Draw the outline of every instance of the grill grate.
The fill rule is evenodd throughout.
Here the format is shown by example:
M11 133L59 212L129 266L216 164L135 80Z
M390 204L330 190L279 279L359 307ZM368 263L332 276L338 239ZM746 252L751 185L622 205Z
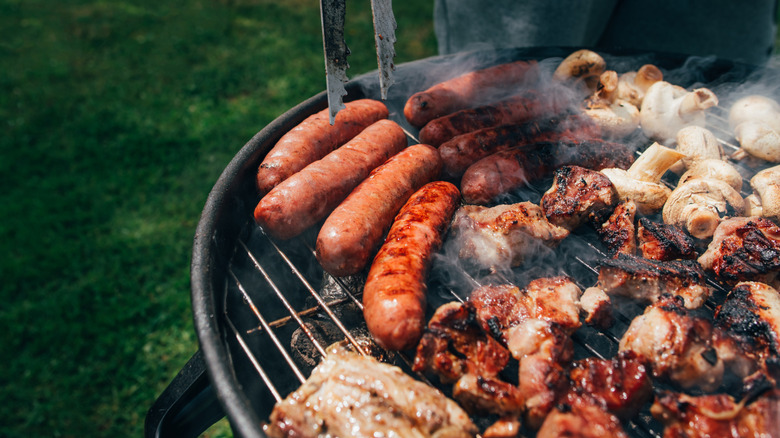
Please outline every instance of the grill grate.
M336 341L347 341L361 354L375 353L362 317L361 291L364 279L359 277L333 278L324 273L315 259L313 245L316 229L289 241L275 242L249 217L230 261L222 299L223 317L229 330L224 339L229 345L237 376L261 418L267 418L273 405L302 384L313 368L326 353L327 346ZM613 327L602 330L585 325L572 335L575 346L575 359L586 357L611 358L617 353L619 340L634 317L643 312L643 306L627 301L615 307ZM556 273L571 276L582 290L596 283L598 261L606 257L594 235L574 233L562 242L561 261ZM450 278L448 284L465 284L462 291L445 284L436 284L430 289L429 312L448 300L462 300L473 289L481 285L481 281L461 271L458 279ZM710 113L714 122L707 128L715 133L729 156L739 148L726 127L725 109L715 107ZM627 425L629 435L639 437L661 437L662 426L645 410ZM412 359L408 354L382 352L382 359L399 366L410 374ZM715 292L705 305L705 311L711 312L727 291L715 278L707 277ZM512 272L516 279L504 277L492 278L520 285L522 276L540 276L533 272L525 272L521 265ZM747 178L756 172L742 163L733 163L746 179L742 193L743 197L748 195L749 185ZM563 243L571 240L577 251L567 250ZM418 378L427 382L426 377L418 374ZM448 393L448 388L439 387L443 392Z

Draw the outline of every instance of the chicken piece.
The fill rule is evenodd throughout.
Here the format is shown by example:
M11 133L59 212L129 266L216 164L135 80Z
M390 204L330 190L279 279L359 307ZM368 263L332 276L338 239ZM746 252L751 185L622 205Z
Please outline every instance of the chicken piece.
M777 224L780 224L780 166L775 166L760 171L751 178L750 184L756 195L760 198L761 210L761 215L771 220Z
M640 301L653 303L659 300L663 294L679 295L684 301L686 308L692 309L700 307L711 294L711 290L706 284L703 270L696 261L688 260L676 260L664 262L660 262L639 257L619 254L617 258L601 260L597 286L609 295L616 295L628 297Z
M649 87L656 82L663 80L663 74L659 68L651 64L645 64L637 71L625 72L619 76L617 93L619 99L627 101L636 107L639 108Z
M573 355L573 341L557 324L539 319L530 319L508 329L506 335L510 352L519 362L518 378L520 391L525 401L525 418L529 427L537 429L554 406L555 402L565 389L567 381L567 370Z
M759 371L776 385L780 380L780 293L768 285L757 282L740 282L730 291L723 303L716 309L714 321L715 330L713 344L719 356L729 369L741 378L747 377Z
M572 231L588 220L596 225L602 223L618 201L618 195L612 183L604 174L578 166L563 166L555 172L552 186L541 198L540 205L550 223Z
M579 299L582 293L579 287L568 277L558 277L540 278L532 281L522 290L512 285L483 286L473 291L468 301L476 308L477 319L481 322L484 330L503 342L507 344L506 330L531 318L535 318L556 323L568 333L574 333L581 325L578 314L580 310Z
M681 259L696 259L698 255L696 251L694 240L684 231L677 226L658 223L646 218L640 218L637 236L640 249L644 258L653 260L662 261Z
M604 222L598 230L600 239L607 249L607 254L611 257L615 257L619 254L633 255L636 253L637 245L635 234L635 226L636 204L632 201L628 200L624 200L619 202L606 222Z
M619 98L618 89L619 85L618 74L614 71L606 71L600 75L598 84L595 92L592 96L585 100L583 112L593 120L608 137L617 139L625 137L637 130L639 126L640 115L639 110L634 104Z
M739 281L758 281L770 284L777 276L780 269L780 228L768 219L757 217L740 217L725 220L719 224L705 253L700 256L698 261L704 269L711 271L722 280L731 283L735 283Z
M674 139L679 130L690 125L704 126L706 122L705 111L718 103L717 96L710 90L706 88L701 88L690 91L665 81L658 81L648 88L640 109L640 125L646 136L654 140L663 142Z
M512 384L496 378L480 376L473 374L465 374L456 383L453 388L453 398L470 413L483 413L507 416L519 417L524 409L524 399L520 388Z
M545 249L556 246L560 241L569 235L569 231L548 221L540 207L530 202L522 202L517 204L499 205L490 208L474 205L465 205L456 212L452 227L459 250L459 257L475 262L479 266L485 268L519 266L527 256L534 255Z
M694 316L683 306L682 298L664 294L653 304L647 307L644 313L633 320L621 339L619 345L619 351L633 351L640 356L655 378L670 381L685 389L698 388L704 391L714 391L721 383L724 370L723 362L716 355L711 345L712 326L709 320Z
M500 418L492 424L481 434L482 438L516 438L520 437L521 425L519 418L509 416Z
M712 236L720 221L725 216L741 216L744 210L744 200L736 190L724 181L707 178L705 179L695 179L678 186L672 192L662 210L664 223L680 226L695 238L700 239L705 239Z
M454 382L466 374L487 377L495 377L509 362L510 352L486 332L477 318L475 307L469 302L461 303L453 302L441 306L434 313L417 347L413 367L414 372L435 372L444 383Z
M630 200L634 202L639 213L644 215L653 214L661 209L671 193L670 189L660 182L665 172L675 163L682 158L683 154L661 145L653 142L627 170L616 168L601 169L601 172L607 176L614 185L621 200Z
M376 436L399 437L474 437L478 431L466 412L436 389L407 375L399 368L350 352L343 348L329 348L327 357L313 370L311 375L301 387L276 405L271 414L269 424L265 432L271 437L372 437Z
M581 313L585 314L585 323L600 328L607 328L611 326L614 321L612 310L612 305L610 297L601 289L597 287L590 287L585 290L580 298Z
M573 438L627 438L628 436L624 430L620 421L615 415L607 411L603 407L593 403L589 400L574 397L558 404L547 416L537 434L536 438L556 438L560 437Z
M780 390L772 390L751 401L745 398L739 403L727 394L719 394L696 396L662 390L657 396L651 408L651 414L665 425L663 438L748 437L780 437Z
M743 180L742 176L737 169L726 161L716 158L707 158L696 162L685 171L678 181L678 186L695 179L716 179L727 183L737 191L741 191L743 184Z

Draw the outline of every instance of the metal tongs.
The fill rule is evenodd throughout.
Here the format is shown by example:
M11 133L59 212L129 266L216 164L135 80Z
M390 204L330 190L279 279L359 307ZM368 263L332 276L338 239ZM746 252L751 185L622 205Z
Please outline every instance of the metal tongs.
M340 110L345 108L342 97L347 94L344 85L348 80L346 73L348 66L347 57L350 52L344 40L344 30L346 6L346 0L320 0L320 5L323 35L323 42L325 58L327 93L330 118L330 125L334 124L336 115ZM394 44L396 40L395 31L397 26L392 10L392 0L371 0L378 63L379 69L380 95L384 101L387 97L387 90L394 82L392 75L394 68L393 60L395 55Z

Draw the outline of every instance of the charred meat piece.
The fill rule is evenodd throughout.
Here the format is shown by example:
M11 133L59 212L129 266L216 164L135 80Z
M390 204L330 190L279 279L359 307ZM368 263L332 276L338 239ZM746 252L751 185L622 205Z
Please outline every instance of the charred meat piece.
M560 437L575 438L628 438L619 419L600 405L592 403L590 400L574 397L557 404L545 419L536 436L538 438L556 438Z
M720 385L724 370L724 365L711 346L712 326L709 320L692 315L683 305L682 297L663 294L654 304L647 307L644 313L634 319L620 341L619 351L634 351L648 367L655 378L670 381L686 389L699 388L705 391L712 391Z
M553 183L550 189L542 196L540 204L548 220L555 225L565 228L572 231L578 227L587 220L595 224L601 224L608 216L618 201L617 192L609 179L602 173L574 165L562 167L555 171Z
M539 206L529 202L522 202L517 204L499 205L490 208L482 206L470 205L463 206L456 212L452 227L459 250L459 257L471 261L484 268L517 266L523 263L526 257L555 246L570 233L567 230L552 224L547 220Z
M431 372L437 374L443 382L454 382L467 373L478 376L495 377L507 364L510 357L509 351L482 329L473 305L468 302L462 303L452 302L439 307L432 317L417 347L413 368L415 372Z
M307 381L298 389L274 407L266 433L271 437L358 437L389 436L390 431L396 436L430 437L437 436L473 437L478 431L466 412L436 389L411 377L398 368L348 351L342 348L330 348L327 357L315 368Z
M714 320L715 330L713 343L720 357L729 369L742 378L758 372L776 384L780 379L780 292L765 284L757 282L741 282L736 285L716 311Z
M674 225L657 223L643 217L639 219L639 224L637 234L640 249L644 258L655 260L664 261L680 259L695 259L697 255L693 238L680 228Z
M739 402L727 394L719 394L696 396L668 391L664 391L657 395L651 410L653 416L665 424L664 438L733 437L780 437L780 390L772 390L752 401L745 399Z
M780 271L780 227L766 218L754 217L745 218L741 217L724 220L717 227L706 252L699 257L698 261L705 269L713 271L719 278L727 282L735 283L739 281L756 281L771 283Z
M519 417L524 409L524 397L519 387L497 378L478 376L474 374L466 374L457 381L453 388L453 397L468 411L474 413L485 413L505 416L509 415Z
M600 239L604 244L610 257L614 257L618 254L624 254L633 256L636 252L635 221L637 206L632 200L624 200L619 202L607 220L597 229Z
M639 257L620 254L615 258L602 260L599 272L598 287L605 291L608 295L619 295L650 303L656 302L662 294L669 294L681 296L684 300L686 308L692 309L700 307L711 294L711 289L706 285L703 271L696 261L686 260L676 260L664 262L649 260Z
M590 287L584 291L580 298L580 304L581 312L585 317L585 322L590 325L602 328L607 328L611 326L614 321L612 310L612 305L610 297L604 291L597 287Z

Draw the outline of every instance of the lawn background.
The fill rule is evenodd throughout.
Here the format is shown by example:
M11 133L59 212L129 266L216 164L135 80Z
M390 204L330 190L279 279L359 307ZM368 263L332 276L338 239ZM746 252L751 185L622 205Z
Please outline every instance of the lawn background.
M0 437L65 437L142 436L145 411L197 348L189 297L189 262L195 227L209 190L235 153L261 128L294 105L325 89L318 3L312 0L180 0L158 1L60 0L0 0L0 179L0 254L0 324L0 352L4 361L0 377ZM394 1L398 29L396 64L435 55L431 1ZM376 69L369 1L348 0L346 39L351 51L349 76ZM224 419L206 432L205 436L231 436Z

